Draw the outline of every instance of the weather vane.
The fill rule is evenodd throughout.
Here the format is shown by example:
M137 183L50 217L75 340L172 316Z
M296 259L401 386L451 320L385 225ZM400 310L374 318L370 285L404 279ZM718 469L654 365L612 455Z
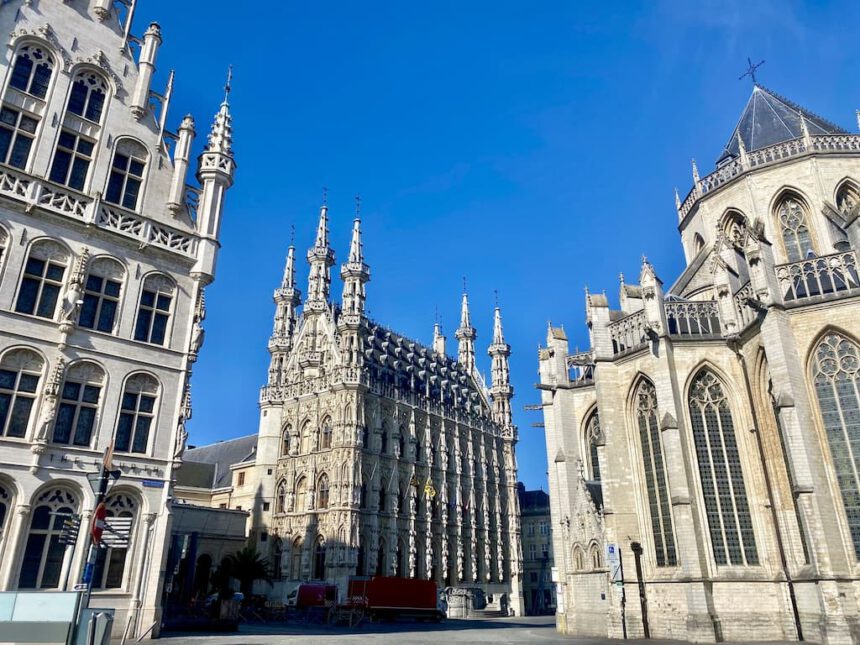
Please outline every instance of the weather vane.
M327 186L323 186L322 189L322 203L324 206L327 205L327 196L328 190Z
M361 202L361 198L360 194L356 194L355 199L355 208L356 218L360 217Z
M231 85L233 72L232 69L232 63L228 67L226 82L224 87L225 93L225 97L224 101L226 102L228 100L231 90Z
M764 64L766 60L763 60L756 64L751 63L751 58L748 57L748 68L743 75L740 76L738 80L742 80L749 75L754 85L757 85L756 74L756 70Z

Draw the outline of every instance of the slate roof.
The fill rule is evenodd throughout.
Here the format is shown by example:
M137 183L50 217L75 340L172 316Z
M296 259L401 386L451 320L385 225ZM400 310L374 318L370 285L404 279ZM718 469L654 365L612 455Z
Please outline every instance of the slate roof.
M183 456L183 461L207 464L213 464L211 488L217 488L228 486L231 481L230 467L235 464L253 461L256 454L257 440L258 435L254 434L186 450ZM193 467L189 470L198 471L203 470ZM179 471L180 474L186 468L182 467ZM196 471L194 479L199 479Z
M845 130L790 101L759 85L755 85L752 93L730 138L716 164L739 155L738 132L748 153L749 152L802 137L801 114L806 121L810 135L835 134L847 134Z
M534 511L547 511L549 508L549 495L542 490L526 490L520 481L518 484L518 494L521 512Z

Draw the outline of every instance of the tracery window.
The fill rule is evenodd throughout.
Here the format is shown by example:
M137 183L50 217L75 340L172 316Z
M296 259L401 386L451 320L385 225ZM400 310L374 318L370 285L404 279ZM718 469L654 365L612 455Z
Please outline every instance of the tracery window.
M146 149L138 142L128 139L121 139L117 144L105 193L105 201L133 210L137 208L146 162L148 155Z
M320 439L320 449L330 449L332 445L332 436L333 432L330 418L327 418L323 421Z
M797 198L788 195L780 203L777 210L780 228L786 251L788 262L795 262L803 260L810 251L814 251L810 233L806 220L805 210Z
M56 417L52 439L53 443L81 446L90 446L100 401L100 397L105 379L104 371L95 363L84 361L75 364L67 370L61 393L61 398Z
M302 575L301 567L303 543L301 538L296 538L291 547L291 554L290 575L291 579L296 580L301 579Z
M300 434L300 454L306 454L310 452L311 434L311 430L310 421L306 421L302 426Z
M31 44L22 46L18 51L9 81L10 86L41 99L45 99L54 68L54 57L41 46Z
M134 337L135 340L164 346L167 335L176 285L168 278L159 274L146 277L141 293Z
M276 513L286 513L286 485L285 481L281 480L278 485L277 489L276 498Z
M38 119L19 110L4 106L0 110L0 162L19 169L24 169L27 164L38 124Z
M387 511L386 504L386 493L387 483L383 478L380 483L380 487L378 497L378 510L381 512Z
M290 454L291 440L292 429L290 425L287 425L283 431L282 445L282 449L281 453L283 457Z
M93 159L95 147L95 141L78 134L70 130L61 130L49 175L50 180L77 190L83 190L86 182L90 166Z
M152 424L155 417L155 405L159 389L158 382L151 376L144 374L137 374L132 376L127 380L122 398L121 409L115 440L115 450L123 452L146 453L148 447Z
M321 580L325 579L326 549L323 537L319 536L314 544L313 557L313 572L312 579Z
M16 349L5 354L0 362L0 436L21 438L25 437L29 428L43 367L43 361L39 355L27 349Z
M586 440L588 448L589 468L590 479L594 481L600 481L601 478L598 445L603 445L603 434L600 427L598 412L593 412L586 425Z
M724 216L722 226L722 231L726 239L735 246L743 246L747 236L747 220L744 215L736 211L730 211Z
M69 259L69 253L63 246L50 240L41 240L32 246L24 268L15 308L17 312L50 319L54 318Z
M327 509L329 505L329 496L330 490L328 476L324 474L318 479L317 496L317 502L316 509Z
M715 561L717 565L758 565L757 552L731 411L721 383L712 372L706 369L698 373L690 387L688 402L705 509L707 515Z
M822 419L854 549L855 557L860 558L860 402L860 346L837 332L829 332L821 340L815 350L813 368L813 380Z
M78 325L82 327L108 333L113 333L125 271L120 263L110 258L97 258L90 263Z
M75 495L63 488L52 488L41 494L35 503L20 571L18 589L45 589L58 588L66 554L66 548L60 541L64 519L78 511L79 503Z
M68 111L96 123L100 124L107 92L107 84L104 78L96 72L85 70L77 73L71 88L67 107Z
M296 483L295 488L294 511L304 511L307 507L307 477L301 477Z
M105 548L99 549L93 576L93 588L102 589L115 589L123 587L124 578L137 507L135 500L126 494L116 494L110 496L106 502L106 525L103 540Z
M384 454L387 453L388 447L388 438L387 427L383 426L380 439L380 453Z
M5 484L0 483L0 536L5 535L5 529L6 519L9 515L9 510L12 501L12 497Z
M666 470L661 435L658 425L656 390L651 381L642 381L636 393L636 413L642 451L644 472L655 553L656 566L676 566L677 560L673 524L670 506Z
M860 196L856 187L852 182L848 181L840 187L836 197L836 204L839 211L845 215L851 213L860 203Z

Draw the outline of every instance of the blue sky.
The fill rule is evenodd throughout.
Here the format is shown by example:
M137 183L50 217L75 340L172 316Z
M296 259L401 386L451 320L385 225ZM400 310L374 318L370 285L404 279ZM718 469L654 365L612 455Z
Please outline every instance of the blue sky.
M547 320L565 326L573 346L587 347L582 288L605 289L616 306L619 271L634 279L644 252L668 285L683 267L672 188L690 189L690 159L695 157L703 174L711 170L749 95L750 81L738 81L748 58L767 61L759 72L760 83L855 132L854 110L860 106L858 24L860 4L780 1L595 3L567 2L255 2L142 0L133 33L142 33L150 20L161 22L165 41L158 59L157 87L172 67L178 71L170 124L174 129L186 111L197 116L199 150L219 101L227 64L235 65L232 102L238 172L225 215L217 280L207 293L206 345L194 369L191 443L199 444L256 432L258 390L265 380L273 312L272 293L280 278L293 224L300 258L311 245L323 186L329 187L331 236L339 264L346 256L356 193L361 193L365 252L372 271L367 303L372 317L407 335L429 342L437 306L453 351L463 275L467 277L483 370L488 373L494 290L498 290L511 357L521 479L530 487L546 486L546 458L540 414L521 409L537 400L537 346L545 340ZM307 266L301 266L300 281L306 291Z

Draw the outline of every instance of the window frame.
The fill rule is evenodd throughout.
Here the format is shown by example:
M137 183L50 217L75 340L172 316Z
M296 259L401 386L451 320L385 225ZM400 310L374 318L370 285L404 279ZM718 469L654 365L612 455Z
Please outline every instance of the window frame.
M106 373L102 367L90 361L80 361L67 368L58 396L58 406L51 434L51 444L87 448L92 446L93 440L98 434L101 407L104 400L104 392L106 388ZM61 421L63 408L67 409L72 408L68 439L64 441L57 441L57 429ZM92 414L87 432L87 440L84 444L78 442L82 410L91 410ZM78 392L74 399L66 395L66 387L71 384L79 385ZM85 400L86 388L97 389L97 394L95 402ZM96 377L82 373L88 369L94 375L100 372L100 376L96 383Z
M37 410L45 367L45 361L40 355L31 349L18 347L5 352L0 359L0 373L5 372L15 373L14 384L13 388L3 387L0 391L0 399L8 395L9 399L8 405L0 418L0 437L7 439L25 440L30 436ZM22 434L9 435L9 424L14 417L13 412L21 399L27 400L29 404L26 422ZM34 356L39 362L38 370L35 366L28 365L19 360L20 365L9 364L16 354L23 356L30 353L33 357L26 357L26 361L33 361ZM21 375L26 375L31 378L35 377L35 382L32 391L20 391Z
M86 277L83 287L83 303L79 312L77 325L94 332L116 335L118 330L126 277L126 269L118 260L109 256L101 256L90 260ZM106 303L112 303L114 308L110 318L110 330L100 328ZM93 311L93 326L84 323L84 315L91 307ZM92 278L97 278L102 281L98 291L90 286ZM109 283L118 284L116 295L106 292ZM113 272L107 268L112 266L116 268Z
M157 431L160 399L162 391L161 383L153 375L143 372L137 372L128 376L123 385L116 425L114 431L114 447L117 452L146 455L150 454L154 436ZM138 433L141 428L140 419L148 419L145 428L145 444L142 450L134 449L138 442ZM127 446L119 444L120 432L124 431L122 427L124 418L130 418L128 433ZM141 409L141 402L144 397L152 400L151 410ZM130 394L135 397L134 408L127 407L127 398ZM151 386L149 390L144 389Z
M142 280L139 294L132 337L134 341L160 347L169 348L172 338L172 327L176 306L176 301L178 294L178 286L176 282L161 273L151 273ZM163 337L160 343L152 340L158 317L163 317ZM168 308L166 310L158 307L161 298L169 298ZM152 294L152 304L146 304L142 301L147 293ZM146 326L145 334L141 337L141 324ZM144 312L147 316L147 323L142 323ZM147 285L157 283L154 289ZM169 293L163 289L170 288Z
M51 164L48 173L48 180L55 184L80 192L87 192L96 156L98 141L68 127L60 127L54 149ZM59 173L59 156L60 152L67 157L67 163L61 180L55 173ZM79 185L73 181L79 162L86 167ZM80 148L82 142L91 146L89 152L83 152ZM71 137L75 140L72 144L68 144L63 141L63 137Z
M89 123L101 126L103 122L110 103L111 94L111 86L106 77L99 72L87 67L76 69L72 77L64 107L64 113L71 114ZM89 84L86 88L80 113L73 108L72 101L78 97L76 88L79 84L83 86ZM92 118L90 111L93 106L93 97L96 93L102 95L101 104L97 107L98 113L97 118ZM95 87L94 81L100 81L102 85L102 92Z
M34 242L29 248L22 267L13 309L16 313L52 321L56 321L59 306L71 263L71 254L66 247L50 239L44 239ZM22 308L22 299L34 281L36 284L31 311ZM51 314L47 316L39 313L43 308L46 287L56 291L50 291L53 302ZM30 267L31 261L40 262L44 264L39 274L31 272ZM59 278L48 276L52 268L62 270Z
M41 118L19 107L1 103L0 108L0 129L10 133L8 147L5 152L0 151L0 164L26 172L29 168L34 146L38 133ZM22 140L27 140L26 151L21 164L13 163L12 159L19 145ZM14 123L9 123L2 118L5 112L16 114ZM22 125L25 119L33 123L33 130L23 129Z
M139 212L143 199L144 186L147 168L150 156L146 147L136 140L125 137L118 140L114 145L105 185L104 198L105 202L133 212ZM134 202L130 206L127 202L129 182L137 182L137 191L134 195ZM119 183L119 194L115 200L112 196L115 178ZM117 159L120 155L125 158L125 168L117 168ZM140 174L133 174L131 170L133 162L140 165ZM136 146L138 150L132 151Z
M810 220L811 210L808 206L808 202L798 193L791 190L786 190L780 194L775 201L774 216L786 263L792 264L806 259L810 250L814 256L818 254L818 244ZM794 202L799 213L799 223L792 228L783 218L783 209L788 202ZM802 241L799 231L804 228L809 249L801 249ZM790 213L785 217L789 217L798 215ZM800 254L795 258L794 253ZM790 234L793 239L788 239Z
M62 486L50 485L35 498L23 542L23 549L17 565L17 588L39 590L60 588L62 572L66 565L71 566L71 555L66 547L60 543L64 516L52 514L67 509L73 514L80 512L81 504L80 495ZM33 586L25 586L22 582L28 562L27 554L31 545L31 539L35 536L45 536L42 545L38 548L38 540L33 542L34 550L40 550L39 560ZM41 507L48 508L47 528L33 528ZM45 585L45 574L48 566L57 566L55 585ZM52 565L52 552L54 561Z
M51 47L37 41L27 41L18 44L12 57L12 63L10 67L7 87L43 102L47 102L55 76L55 72L58 68L57 63L58 57ZM16 73L20 60L26 57L30 62L31 67L27 73L27 79L23 87L13 84L16 79ZM32 92L36 80L37 72L40 67L47 67L49 74L44 85L44 94ZM44 56L47 62L37 62L38 56L26 53L28 50L39 52Z

